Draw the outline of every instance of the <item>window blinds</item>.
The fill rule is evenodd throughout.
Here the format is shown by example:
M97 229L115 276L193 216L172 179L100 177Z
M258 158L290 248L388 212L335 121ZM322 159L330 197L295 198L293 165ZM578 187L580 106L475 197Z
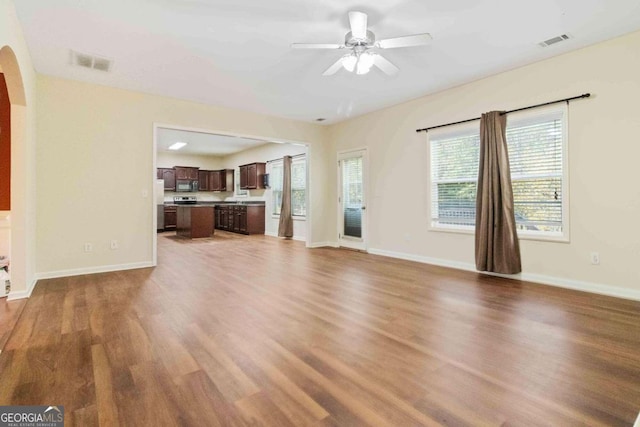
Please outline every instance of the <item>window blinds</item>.
M513 119L509 118L506 132L514 197L514 206L518 230L543 234L558 234L563 232L563 222L562 208L564 129L563 109L539 114L527 114ZM479 156L479 132L477 127L471 128L467 127L462 130L437 133L430 137L431 169L431 218L433 227L471 229L475 226L475 204Z
M306 158L297 158L292 161L291 174L292 216L306 216ZM276 161L271 163L270 179L272 192L273 214L278 215L280 214L282 199L283 175L283 165L282 161Z

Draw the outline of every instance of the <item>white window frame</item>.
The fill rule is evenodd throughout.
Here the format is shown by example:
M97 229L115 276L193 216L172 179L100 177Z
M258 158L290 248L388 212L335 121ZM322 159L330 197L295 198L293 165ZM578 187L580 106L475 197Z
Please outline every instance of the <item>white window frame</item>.
M562 148L562 233L533 232L525 230L517 230L519 239L566 243L570 241L569 201L570 197L569 190L569 134L568 130L569 112L566 104L558 104L509 114L507 120L507 127L509 127L509 121L514 122L530 121L538 117L560 112L562 116L563 125ZM445 224L433 224L431 212L433 204L431 164L432 157L431 144L432 138L460 134L479 133L479 121L431 130L427 134L428 157L429 171L427 175L427 183L428 201L427 205L428 231L465 234L475 234L475 226L469 226Z
M240 168L235 168L234 173L234 195L237 199L237 197L245 198L249 196L249 190L245 189L240 189Z
M306 160L306 155L292 159L292 167L295 162L304 163L305 167L305 203L306 207L305 211L308 212L308 199L307 194L309 190L308 187L308 164ZM280 213L276 213L276 207L275 207L273 194L272 193L270 199L271 206L272 218L276 219L280 218ZM269 163L270 175L272 168L276 165L283 166L283 160L275 160ZM292 218L295 220L306 220L306 215L297 215L292 213ZM271 190L273 192L273 182L272 181Z

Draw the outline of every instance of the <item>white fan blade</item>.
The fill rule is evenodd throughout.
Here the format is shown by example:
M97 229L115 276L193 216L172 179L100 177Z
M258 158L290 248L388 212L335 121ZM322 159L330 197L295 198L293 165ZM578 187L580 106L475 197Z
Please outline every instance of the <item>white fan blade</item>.
M291 48L298 49L341 49L346 47L344 45L336 44L319 44L297 43L293 43L292 45L291 43Z
M357 39L366 39L367 33L367 16L364 12L353 11L348 13L349 17L350 25L352 36Z
M422 33L424 34L419 34L387 39L378 41L376 44L378 47L386 49L393 48L408 47L424 45L428 44L432 39L431 35L428 33Z
M329 76L334 74L342 68L342 64L343 58L341 57L332 65L326 70L324 71L322 75L325 76Z
M390 76L395 75L399 70L395 65L379 54L374 54L374 64L386 74Z

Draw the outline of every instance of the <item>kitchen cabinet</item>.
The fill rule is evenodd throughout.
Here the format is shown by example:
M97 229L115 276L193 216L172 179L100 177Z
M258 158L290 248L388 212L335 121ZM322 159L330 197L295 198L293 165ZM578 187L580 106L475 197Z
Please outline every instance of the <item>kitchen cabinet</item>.
M190 238L198 238L211 237L214 232L214 206L181 205L177 209L177 227L176 232L178 236Z
M211 171L209 175L209 185L210 191L220 191L221 183L221 178L220 171Z
M195 167L191 167L175 166L176 179L185 180L198 180L198 174L199 168Z
M204 170L198 170L198 191L212 191L210 178L214 171Z
M165 191L176 191L176 171L172 168L157 168L157 179L162 179L164 182L164 187Z
M171 229L175 229L177 225L177 206L164 206L164 230Z
M263 180L264 175L266 170L266 163L250 163L252 164L240 165L240 189L264 189Z
M264 234L265 230L265 205L220 205L216 206L215 227L217 229L244 234Z
M228 206L224 205L219 205L215 207L214 219L215 223L215 229L224 230L228 230Z
M229 192L234 191L234 171L231 169L224 169L222 170L211 171L209 187L210 191L218 191Z

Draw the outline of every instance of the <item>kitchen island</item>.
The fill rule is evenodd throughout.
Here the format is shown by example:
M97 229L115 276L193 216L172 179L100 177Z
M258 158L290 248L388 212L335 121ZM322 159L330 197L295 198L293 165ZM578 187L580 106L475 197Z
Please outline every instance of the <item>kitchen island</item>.
M177 223L176 232L178 236L190 238L198 238L211 237L214 232L214 206L208 205L192 205L179 205L177 208Z

